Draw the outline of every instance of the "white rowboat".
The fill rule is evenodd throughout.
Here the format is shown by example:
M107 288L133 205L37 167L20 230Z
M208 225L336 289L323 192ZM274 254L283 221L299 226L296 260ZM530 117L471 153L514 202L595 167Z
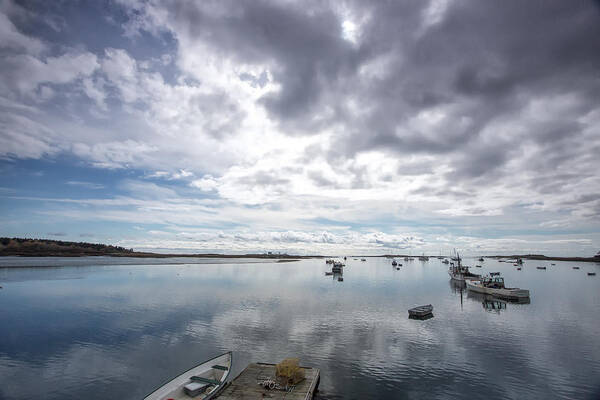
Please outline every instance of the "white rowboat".
M175 400L186 399L209 400L219 393L224 386L231 369L232 357L232 352L228 352L219 356L209 360L185 372L166 383L144 398L144 400L164 400L171 399Z

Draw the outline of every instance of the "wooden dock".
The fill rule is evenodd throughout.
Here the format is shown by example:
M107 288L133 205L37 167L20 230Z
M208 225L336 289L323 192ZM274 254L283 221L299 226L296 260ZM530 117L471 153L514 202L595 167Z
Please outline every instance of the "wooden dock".
M312 399L319 383L320 377L320 370L315 368L303 367L305 374L305 379L299 383L290 391L275 389L268 389L263 387L259 383L269 379L274 380L276 371L275 364L261 363L252 363L247 366L237 377L226 386L218 397L219 400L239 400L250 399L254 400L266 398L275 400L279 399L294 400L308 400Z

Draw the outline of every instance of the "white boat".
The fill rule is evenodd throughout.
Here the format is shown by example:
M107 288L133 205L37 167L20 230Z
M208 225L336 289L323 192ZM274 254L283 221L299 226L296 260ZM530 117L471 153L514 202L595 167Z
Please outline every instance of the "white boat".
M164 400L171 399L176 400L183 399L188 400L192 399L203 400L207 400L211 399L218 394L223 387L230 373L232 360L232 352L228 352L209 360L185 372L166 383L144 398L144 400Z
M512 300L517 300L530 297L529 291L525 289L515 288L507 288L504 284L504 278L497 276L484 277L480 280L476 281L466 281L466 285L468 290L479 293L492 295L496 297Z
M397 261L395 260L392 261L392 266L396 266L397 265Z
M346 265L341 262L337 262L337 261L333 263L332 270L334 272L341 272L344 266Z
M470 272L468 266L463 266L461 263L461 258L457 252L455 258L458 264L451 263L449 268L448 273L451 279L459 281L476 280L480 279L482 275L475 274Z

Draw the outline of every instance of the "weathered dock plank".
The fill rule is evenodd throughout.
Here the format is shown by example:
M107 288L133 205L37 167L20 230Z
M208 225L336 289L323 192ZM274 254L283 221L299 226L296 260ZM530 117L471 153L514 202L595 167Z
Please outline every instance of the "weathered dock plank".
M265 398L276 400L280 399L293 400L308 400L312 399L319 383L320 375L320 370L315 368L303 367L305 374L305 379L299 383L289 392L275 389L271 390L265 388L258 383L268 379L274 379L276 370L275 364L259 363L252 363L247 366L221 393L218 397L219 400L253 400Z

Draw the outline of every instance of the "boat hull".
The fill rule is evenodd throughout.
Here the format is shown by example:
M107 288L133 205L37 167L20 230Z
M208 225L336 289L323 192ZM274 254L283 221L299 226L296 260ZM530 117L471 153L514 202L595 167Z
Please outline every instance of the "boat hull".
M530 294L528 290L516 288L491 288L483 286L479 281L467 281L466 284L468 290L479 293L492 295L493 296L512 300L516 300L530 297Z
M467 276L463 274L457 273L453 273L450 271L448 271L449 276L454 280L462 282L473 280L478 280L482 276L473 274L473 276Z
M209 400L215 397L223 388L231 370L232 356L232 352L228 352L207 361L185 372L166 383L144 398L146 400L184 399L188 400L192 398L185 393L185 386L193 382L190 378L193 376L198 377L196 381L200 380L201 383L206 383L207 387L205 391L193 397L198 400Z

